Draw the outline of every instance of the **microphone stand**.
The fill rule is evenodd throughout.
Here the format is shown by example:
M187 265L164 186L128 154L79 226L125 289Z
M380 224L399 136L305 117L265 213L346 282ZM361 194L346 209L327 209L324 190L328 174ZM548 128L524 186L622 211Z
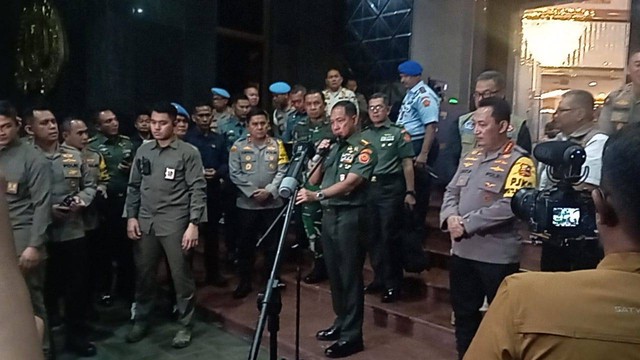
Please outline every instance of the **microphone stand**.
M258 355L265 326L268 320L268 328L270 335L270 360L277 360L278 356L277 346L278 346L277 334L279 330L280 313L282 308L282 304L278 276L284 245L295 205L296 198L301 186L297 186L291 196L287 205L276 218L269 228L261 238L256 246L262 242L273 229L284 212L285 216L285 221L282 229L269 279L265 291L264 295L258 295L257 303L260 313L248 360L256 360ZM300 311L300 268L298 265L296 280L296 347L295 352L296 360L299 360L299 341ZM309 173L308 178L312 176L319 167L322 161L318 161ZM326 154L320 158L324 159Z

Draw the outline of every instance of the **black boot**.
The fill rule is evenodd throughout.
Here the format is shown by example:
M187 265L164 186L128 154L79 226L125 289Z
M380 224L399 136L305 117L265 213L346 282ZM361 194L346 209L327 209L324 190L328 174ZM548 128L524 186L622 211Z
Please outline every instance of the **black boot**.
M327 271L324 259L322 257L314 259L314 267L312 271L302 280L308 284L314 284L319 283L326 280L328 277Z

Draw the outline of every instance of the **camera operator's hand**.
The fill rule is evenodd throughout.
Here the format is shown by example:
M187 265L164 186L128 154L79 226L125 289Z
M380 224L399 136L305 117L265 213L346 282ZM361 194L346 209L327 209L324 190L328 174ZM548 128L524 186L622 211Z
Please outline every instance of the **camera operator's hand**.
M450 216L447 220L447 227L450 233L451 240L458 241L464 236L465 231L463 223L463 218L460 216Z

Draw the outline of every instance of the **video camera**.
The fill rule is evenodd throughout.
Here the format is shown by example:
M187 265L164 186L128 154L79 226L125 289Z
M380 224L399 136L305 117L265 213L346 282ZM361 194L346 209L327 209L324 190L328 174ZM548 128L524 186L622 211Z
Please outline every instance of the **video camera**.
M511 208L515 215L527 223L536 238L558 244L565 244L569 241L597 239L597 233L595 217L595 207L589 191L576 190L574 186L579 185L588 174L589 168L585 167L584 172L582 166L586 160L586 153L583 147L570 141L553 141L539 144L534 150L534 158L547 165L546 170L550 180L555 183L552 188L545 190L538 190L534 188L524 188L519 190L511 200Z

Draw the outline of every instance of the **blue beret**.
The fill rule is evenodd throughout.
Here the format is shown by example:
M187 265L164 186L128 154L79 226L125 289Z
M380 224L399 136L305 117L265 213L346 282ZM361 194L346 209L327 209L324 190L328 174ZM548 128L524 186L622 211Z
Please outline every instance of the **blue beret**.
M288 94L291 90L291 86L285 82L275 82L269 86L269 91L274 94Z
M222 97L228 99L232 96L230 94L227 90L220 88L213 87L212 86L211 91L213 95L217 95Z
M412 60L409 60L402 63L398 66L398 71L400 74L404 74L410 76L417 76L422 74L423 70L422 66L417 62Z
M174 102L170 103L176 108L177 112L177 114L183 116L187 118L190 118L189 112L182 106L179 104Z

